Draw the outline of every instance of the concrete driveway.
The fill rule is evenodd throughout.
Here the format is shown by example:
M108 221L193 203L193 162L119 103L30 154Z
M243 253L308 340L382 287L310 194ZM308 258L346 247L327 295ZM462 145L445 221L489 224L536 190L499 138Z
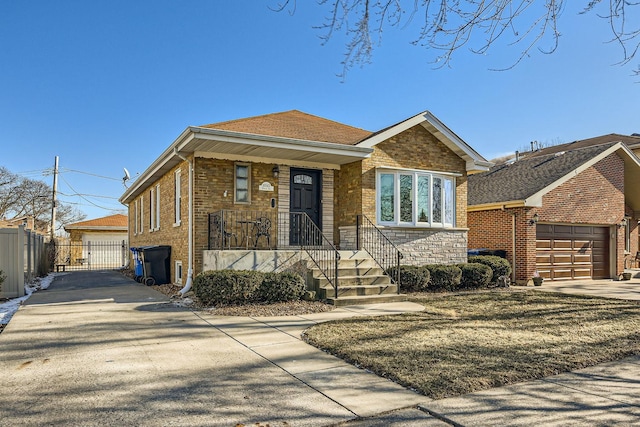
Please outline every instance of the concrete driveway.
M429 399L326 354L302 342L298 334L305 328L326 318L327 313L298 318L270 318L267 322L249 318L211 316L175 307L162 295L115 272L76 272L57 276L48 290L35 293L15 315L0 337L0 426L36 425L92 426L105 425L168 426L234 426L238 425L303 426L323 426L403 408L410 408L393 415L409 422L417 421L422 425L443 425L440 421L415 408ZM355 307L335 310L331 317L347 317L360 314L382 314L423 308L406 306Z
M585 280L549 282L544 282L542 286L531 288L540 291L556 292L572 294L595 296L631 300L640 300L640 270L627 270L633 273L632 279L627 281L605 280Z
M580 426L640 425L640 356L534 381L434 401L327 354L299 340L301 331L318 322L361 315L381 315L424 309L410 302L339 308L331 312L300 316L261 318L215 316L175 307L162 295L115 272L76 272L57 276L48 290L34 293L0 335L0 426L30 425L99 426L235 426L278 427L339 425L343 427L527 426L535 425ZM619 295L636 292L633 282L608 282L599 288L593 283L544 284L540 291L598 290Z

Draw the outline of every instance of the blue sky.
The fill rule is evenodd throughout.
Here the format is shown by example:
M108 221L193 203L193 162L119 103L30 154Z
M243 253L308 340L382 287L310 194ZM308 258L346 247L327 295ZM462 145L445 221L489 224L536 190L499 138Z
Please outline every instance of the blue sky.
M434 70L431 51L411 45L415 24L404 29L387 29L369 65L351 70L343 82L339 77L345 40L340 34L323 46L316 28L328 11L312 1L299 1L295 15L270 11L276 0L135 0L0 1L0 164L12 171L50 182L54 156L60 156L60 197L95 219L125 208L116 201L124 189L121 180L124 166L134 175L143 171L188 126L295 109L374 131L428 109L487 159L527 147L531 140L559 143L611 133L629 134L640 131L637 101L640 90L639 78L631 75L640 62L640 57L625 66L613 66L623 55L617 46L603 43L609 39L606 23L593 14L578 16L580 0L567 7L560 19L561 43L555 54L545 55L535 52L510 71L496 72L489 69L509 66L519 56L520 48L499 45L482 57L461 49L449 67Z

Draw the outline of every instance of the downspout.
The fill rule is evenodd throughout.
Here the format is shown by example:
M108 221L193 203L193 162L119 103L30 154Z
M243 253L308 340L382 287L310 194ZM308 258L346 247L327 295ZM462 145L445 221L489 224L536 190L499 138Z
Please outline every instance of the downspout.
M512 284L516 284L516 212L512 213Z
M193 162L178 153L177 148L174 148L174 154L184 161L188 162L188 265L187 280L185 286L178 292L182 298L191 289L193 278L193 203Z

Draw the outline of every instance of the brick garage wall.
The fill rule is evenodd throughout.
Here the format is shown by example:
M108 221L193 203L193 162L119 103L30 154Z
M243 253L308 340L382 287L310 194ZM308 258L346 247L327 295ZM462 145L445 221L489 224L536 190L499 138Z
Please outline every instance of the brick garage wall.
M513 264L513 216L515 213L515 209L496 209L487 211L471 212L468 213L468 244L469 249L477 249L506 250L509 262Z
M543 206L537 210L541 222L581 224L590 225L618 225L625 215L624 184L624 162L617 154L613 153L593 166L566 182L543 197ZM615 255L615 275L621 274L624 268L624 228L617 228L616 239L610 240L610 249Z
M142 208L144 222L142 232L135 232L135 201L129 204L129 240L131 248L150 245L171 245L170 276L174 282L175 273L174 269L176 260L182 261L183 269L182 283L186 283L188 259L188 163L183 161L145 189L142 194L135 199L139 202L142 196ZM150 191L160 184L160 227L156 230L150 230ZM181 224L174 224L175 220L175 173L176 169L180 169L181 181Z
M535 256L536 248L535 226L529 223L536 213L541 223L556 223L594 225L612 225L620 223L625 213L624 196L624 161L616 154L612 154L543 196L543 206L534 208L516 208L475 212L469 212L469 248L506 249L508 258L514 267L516 281L521 284L531 278L536 270ZM624 229L619 229L616 240L611 242L611 248L616 254L616 272L621 274L624 261ZM515 264L513 257L512 216L515 215L516 233ZM637 222L632 225L632 236L638 236ZM637 245L637 237L632 237L632 245Z
M581 224L611 225L620 223L625 213L624 194L624 162L615 152L599 162L566 182L543 197L543 206L537 210L541 222L557 222Z

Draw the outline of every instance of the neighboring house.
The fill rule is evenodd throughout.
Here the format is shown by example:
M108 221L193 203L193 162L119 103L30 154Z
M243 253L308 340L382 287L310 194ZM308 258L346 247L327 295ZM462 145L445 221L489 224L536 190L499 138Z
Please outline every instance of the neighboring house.
M65 247L64 255L59 257L58 263L74 266L85 266L93 268L109 268L122 267L123 247L128 254L128 216L120 214L108 216L69 224L64 226L65 231L69 233L69 241L65 245L59 241L59 245Z
M129 207L129 238L132 246L170 245L174 282L185 283L188 264L196 274L206 269L220 268L220 257L230 260L224 266L239 268L241 258L254 260L253 267L257 269L257 252L282 251L322 245L314 230L322 230L322 240L343 250L359 248L362 244L356 237L357 224L374 223L404 254L403 263L457 263L466 261L467 239L467 173L487 170L491 164L427 111L377 132L371 132L295 110L188 128L139 177L119 200Z
M48 236L50 230L49 223L36 219L32 216L25 215L27 216L17 217L8 220L4 219L0 219L0 228L16 228L20 226L24 226L26 230L30 230L35 232L43 236Z
M613 134L531 152L514 161L494 166L490 171L469 176L468 220L470 248L507 250L507 257L513 266L515 282L526 283L537 273L548 280L617 278L635 257L638 247L638 219L640 215L640 161L626 143L640 143L640 138Z

